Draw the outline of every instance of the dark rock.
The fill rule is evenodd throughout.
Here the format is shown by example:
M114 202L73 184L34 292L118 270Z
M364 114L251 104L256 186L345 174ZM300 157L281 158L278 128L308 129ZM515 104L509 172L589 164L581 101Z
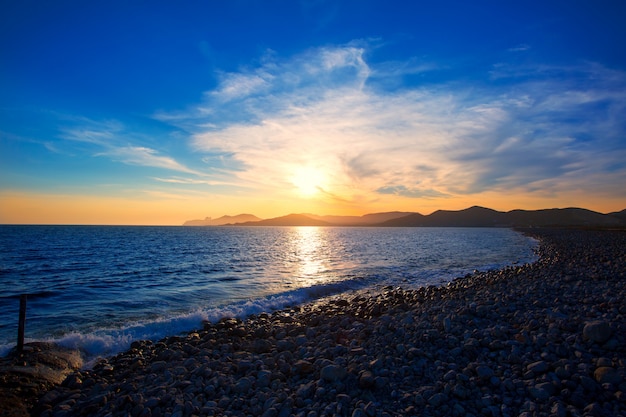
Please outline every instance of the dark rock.
M481 365L476 368L476 372L479 378L486 380L490 378L494 375L494 371L488 366L484 365Z
M314 369L314 367L312 363L308 361L304 360L298 360L294 365L295 370L297 373L302 375L311 373Z
M326 366L322 368L320 376L323 379L330 382L334 382L342 380L347 376L347 371L343 367L336 365L332 364Z
M445 402L447 401L447 397L445 394L441 393L437 393L433 395L428 399L428 404L435 408L440 406Z
M527 366L527 370L532 372L537 375L545 373L549 368L548 364L544 361L538 361L532 363Z
M370 389L374 387L376 383L375 377L373 373L369 371L364 371L360 373L359 378L359 387L363 389Z
M234 388L234 392L241 394L245 394L251 389L253 384L250 378L244 377L240 379L239 379Z
M612 330L608 322L604 321L595 321L586 323L583 329L583 336L587 339L599 343L603 343L609 340L612 334Z
M253 348L254 352L259 353L266 353L270 352L272 348L272 344L268 341L264 339L257 339L254 341Z
M595 380L600 384L610 383L616 385L620 384L622 380L620 373L615 369L611 367L606 366L604 367L600 367L595 370L594 375Z

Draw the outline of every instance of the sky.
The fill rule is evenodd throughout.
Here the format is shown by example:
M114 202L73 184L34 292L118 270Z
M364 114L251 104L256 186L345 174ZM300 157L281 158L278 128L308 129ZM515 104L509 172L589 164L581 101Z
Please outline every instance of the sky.
M0 3L0 224L182 224L185 220L248 213L267 219L292 213L355 215L398 210L428 214L439 209L456 210L478 205L500 210L582 207L605 213L626 209L626 1L580 1L328 1L324 0L254 1L58 1L7 0Z

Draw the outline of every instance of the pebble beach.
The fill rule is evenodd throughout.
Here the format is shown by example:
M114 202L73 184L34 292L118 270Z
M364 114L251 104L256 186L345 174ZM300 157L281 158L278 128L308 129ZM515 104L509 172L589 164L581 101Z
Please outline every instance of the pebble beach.
M626 231L528 229L523 232L540 240L538 262L467 275L442 286L411 289L388 287L346 293L271 313L262 313L245 319L225 318L186 335L167 338L158 342L138 341L127 352L97 362L92 368L72 372L60 385L39 395L39 400L30 405L32 415L51 417L76 416L121 416L146 417L221 416L308 417L335 416L367 417L408 416L626 416Z

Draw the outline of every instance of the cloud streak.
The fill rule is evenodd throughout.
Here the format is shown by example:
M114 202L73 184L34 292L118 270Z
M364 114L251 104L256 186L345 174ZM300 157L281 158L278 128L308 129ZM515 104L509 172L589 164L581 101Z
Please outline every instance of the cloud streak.
M149 147L130 144L123 145L124 142L137 141L132 134L126 132L124 125L116 121L108 121L98 122L83 118L76 120L77 125L70 128L63 129L61 137L66 140L91 145L98 151L94 151L93 156L106 157L114 161L130 165L157 168L199 176L205 175L201 172L190 168L171 157L160 155L158 151Z
M149 148L137 146L123 146L121 147L113 147L104 152L97 153L96 156L104 156L109 157L113 160L121 162L129 165L133 165L151 167L186 173L196 175L201 175L200 172L190 169L179 163L171 157L157 155L157 151Z

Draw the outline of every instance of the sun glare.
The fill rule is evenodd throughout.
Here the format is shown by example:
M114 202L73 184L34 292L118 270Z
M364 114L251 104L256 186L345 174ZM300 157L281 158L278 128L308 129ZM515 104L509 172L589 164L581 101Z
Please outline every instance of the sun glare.
M291 178L291 182L295 186L298 193L304 197L311 197L319 193L323 186L325 181L325 176L322 171L316 168L308 167L299 167L294 173Z

